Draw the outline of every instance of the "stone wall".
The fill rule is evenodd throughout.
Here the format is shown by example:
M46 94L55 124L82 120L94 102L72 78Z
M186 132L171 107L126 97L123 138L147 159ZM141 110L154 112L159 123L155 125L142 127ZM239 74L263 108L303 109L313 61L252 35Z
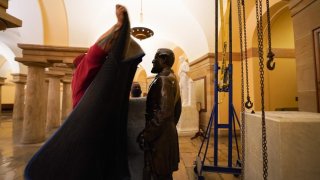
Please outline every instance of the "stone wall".
M320 1L314 0L291 0L289 6L293 22L294 29L295 45L295 50L297 65L297 82L299 101L299 110L302 111L315 112L319 112L319 109L318 105L319 101L319 97L317 97L317 92L318 90L316 84L316 71L315 65L319 58L316 61L315 54L314 33L315 30L320 28L320 15L319 11L320 7Z

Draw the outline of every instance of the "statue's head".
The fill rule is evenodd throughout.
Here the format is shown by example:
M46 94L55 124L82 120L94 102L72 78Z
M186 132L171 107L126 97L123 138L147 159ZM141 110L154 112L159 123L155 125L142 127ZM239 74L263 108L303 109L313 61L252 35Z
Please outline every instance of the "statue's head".
M156 53L153 62L152 60L153 66L153 67L151 71L153 73L160 73L164 68L169 67L171 68L174 63L175 56L174 55L173 51L169 49L165 48L159 48Z
M137 82L133 82L131 88L131 96L134 97L140 97L142 92L141 89L141 87L139 83Z
M185 60L184 56L180 56L179 59L180 63L184 62Z

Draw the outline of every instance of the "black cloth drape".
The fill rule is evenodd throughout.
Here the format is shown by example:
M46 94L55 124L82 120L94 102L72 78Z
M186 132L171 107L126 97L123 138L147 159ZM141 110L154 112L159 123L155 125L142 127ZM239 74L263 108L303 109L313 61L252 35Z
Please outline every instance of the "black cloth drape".
M128 16L126 22L121 30L120 37L114 45L104 64L80 101L61 127L57 131L40 149L32 158L27 165L25 172L25 178L28 180L79 180L84 179L89 180L116 180L129 179L130 175L128 166L127 147L127 123L129 95L132 81L138 65L141 61L144 54L140 46L129 36L130 26Z

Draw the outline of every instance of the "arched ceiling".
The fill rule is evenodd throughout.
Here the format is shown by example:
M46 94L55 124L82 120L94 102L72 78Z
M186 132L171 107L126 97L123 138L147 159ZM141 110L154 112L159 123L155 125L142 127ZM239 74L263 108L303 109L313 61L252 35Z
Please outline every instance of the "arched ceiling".
M23 27L17 29L20 40L16 43L42 44L51 45L64 45L82 47L88 47L95 42L99 36L116 22L115 9L115 4L121 4L127 7L131 22L132 27L140 25L140 9L141 0L54 0L29 0L28 2L17 0L10 0L8 12L17 17L23 20ZM165 47L173 49L177 47L183 50L190 63L206 54L214 52L214 33L215 0L142 0L143 20L143 25L153 30L155 34L153 37L142 41L137 40L144 50L146 54L141 65L149 73L152 65L151 62L156 50L161 47ZM238 25L236 21L237 15L236 1L233 1L233 28L235 33L233 34L234 42L238 42ZM247 14L249 17L248 28L252 34L255 28L255 24L250 21L250 18L254 10L254 2L247 2ZM282 0L271 0L271 5ZM234 51L239 51L238 45L235 45Z
M204 5L195 6L194 1L172 0L142 0L143 19L142 24L147 27L152 29L155 33L153 37L138 42L146 52L145 62L149 65L156 50L161 47L166 47L170 48L179 47L183 50L191 61L200 57L209 52L209 38L207 36L211 37L210 30L213 30L213 23L208 23L210 16L206 16L211 13L212 8L207 6L201 11L207 13L201 15L200 12ZM88 46L93 43L99 36L116 22L115 13L115 5L119 3L127 7L131 22L132 27L140 25L140 0L94 0L90 1L84 0L65 0L65 4L69 27L69 46ZM147 68L143 61L142 66Z

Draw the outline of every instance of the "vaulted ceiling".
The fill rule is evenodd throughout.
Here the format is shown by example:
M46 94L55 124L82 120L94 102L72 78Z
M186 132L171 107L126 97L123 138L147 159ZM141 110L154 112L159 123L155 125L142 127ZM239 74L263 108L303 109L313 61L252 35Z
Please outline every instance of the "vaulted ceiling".
M10 0L8 12L22 20L23 24L21 28L9 29L0 35L1 41L6 44L18 55L20 50L14 50L15 43L43 44L47 45L88 47L106 30L116 22L115 9L115 4L121 4L127 7L131 22L131 26L137 26L141 23L154 31L154 36L148 39L141 41L137 40L147 54L141 64L148 72L150 71L151 61L156 50L161 47L174 48L180 48L191 62L206 54L214 51L214 30L215 0L111 0L30 0L26 1ZM255 27L254 20L254 1L246 1L247 5L247 16L253 22L248 22L253 34ZM237 11L236 0L232 1L233 17L237 17ZM237 40L238 36L237 23L235 19L233 24L234 36ZM271 5L284 1L278 0L270 0ZM142 3L143 21L140 21L141 2ZM235 45L238 51L237 45Z

